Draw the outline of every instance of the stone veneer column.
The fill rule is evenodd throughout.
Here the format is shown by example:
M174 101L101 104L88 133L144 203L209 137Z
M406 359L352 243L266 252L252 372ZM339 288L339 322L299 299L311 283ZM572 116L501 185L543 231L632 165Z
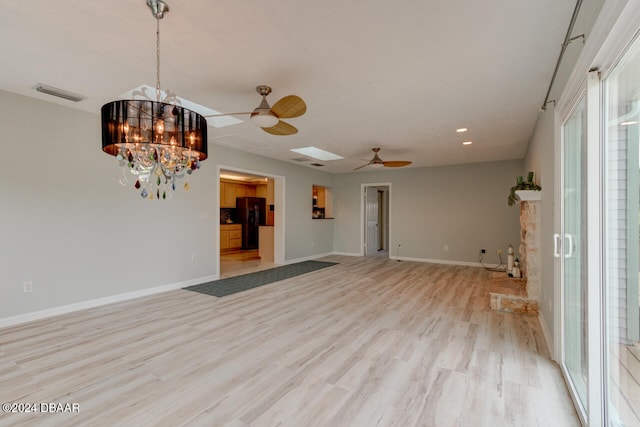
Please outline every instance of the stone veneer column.
M519 249L519 257L524 278L526 279L526 288L528 298L539 302L541 288L540 269L540 234L539 229L541 221L540 214L539 201L522 201L520 207L521 243Z

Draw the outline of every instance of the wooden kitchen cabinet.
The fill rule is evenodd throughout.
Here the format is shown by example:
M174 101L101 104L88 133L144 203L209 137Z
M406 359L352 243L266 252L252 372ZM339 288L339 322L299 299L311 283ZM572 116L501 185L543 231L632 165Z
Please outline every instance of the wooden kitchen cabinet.
M223 230L221 226L220 235L220 249L223 250L229 249L229 231Z
M242 224L220 224L220 250L236 250L241 248L242 244Z
M235 197L255 197L256 195L256 190L255 186L246 185L240 184L236 184L235 187Z
M317 186L316 188L315 186L317 193L317 207L320 208L325 208L326 204L325 187Z
M236 208L236 184L221 182L220 185L220 208Z
M224 181L220 181L220 208L236 208L236 198L241 197L256 197L256 185L249 185L238 182L238 183Z
M266 198L267 196L267 188L266 184L258 184L260 185L256 185L256 197Z

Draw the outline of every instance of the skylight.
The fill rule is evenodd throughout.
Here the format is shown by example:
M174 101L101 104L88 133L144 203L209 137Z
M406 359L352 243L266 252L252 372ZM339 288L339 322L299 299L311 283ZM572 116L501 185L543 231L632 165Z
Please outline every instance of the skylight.
M301 148L291 149L291 151L308 156L309 157L319 160L326 161L337 160L345 158L338 155L315 147L311 146L309 147L305 147Z
M183 98L175 96L177 97L183 107L198 113L203 116L222 114L221 112L201 105ZM212 126L216 128L220 128L245 122L232 116L222 116L220 117L210 117L206 118L208 126ZM147 85L142 85L120 95L120 98L125 99L139 99L141 96L134 97L133 93L137 91L144 93L149 96L152 100L155 99L155 88ZM166 96L166 92L162 91L164 96Z

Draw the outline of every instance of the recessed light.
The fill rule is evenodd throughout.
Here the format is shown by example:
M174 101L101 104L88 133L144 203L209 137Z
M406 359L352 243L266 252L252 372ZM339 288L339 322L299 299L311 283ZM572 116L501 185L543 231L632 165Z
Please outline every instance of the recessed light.
M629 121L621 122L620 125L623 126L627 126L635 124L637 124L640 122L636 120L637 121Z
M468 129L466 128L460 128L456 129L457 134L458 133L462 133L468 131Z
M463 144L461 145L470 145L474 142L470 141L466 141L461 143Z

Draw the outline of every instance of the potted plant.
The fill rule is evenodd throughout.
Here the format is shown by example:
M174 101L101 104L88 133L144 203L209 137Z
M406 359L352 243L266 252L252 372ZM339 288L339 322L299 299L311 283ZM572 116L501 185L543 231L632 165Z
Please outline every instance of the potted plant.
M518 176L515 186L511 187L510 192L508 198L508 205L513 206L517 201L522 199L521 195L528 194L523 191L532 192L537 192L541 191L541 187L534 182L534 172L530 171L527 176L527 181L524 181L523 176ZM540 200L539 196L531 199Z

